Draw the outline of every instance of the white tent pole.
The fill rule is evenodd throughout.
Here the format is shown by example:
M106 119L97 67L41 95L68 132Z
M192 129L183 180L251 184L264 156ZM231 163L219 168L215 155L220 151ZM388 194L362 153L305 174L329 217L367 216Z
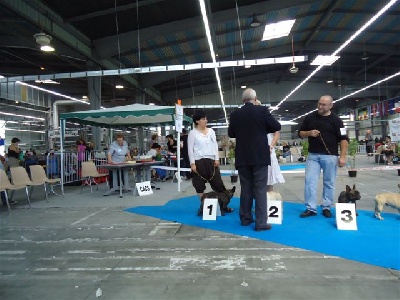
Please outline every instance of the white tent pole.
M60 164L61 162L60 171L60 181L62 193L64 194L64 146L65 128L66 120L64 119L60 119L60 149L61 153Z
M181 184L180 167L180 157L181 153L180 149L180 132L178 132L177 139L177 173L176 177L178 181L178 192L182 191L181 190Z

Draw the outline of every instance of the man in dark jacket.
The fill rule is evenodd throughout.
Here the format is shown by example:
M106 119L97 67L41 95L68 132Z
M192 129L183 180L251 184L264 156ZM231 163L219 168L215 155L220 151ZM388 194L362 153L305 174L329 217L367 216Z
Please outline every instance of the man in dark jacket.
M254 105L257 99L256 92L252 89L246 89L243 93L242 99L244 104L240 109L236 110L231 114L228 132L229 137L236 138L235 165L239 173L241 187L240 206L240 218L242 226L247 226L254 222L252 213L253 195L256 201L255 208L255 215L256 219L255 230L258 231L271 229L271 225L267 224L267 214L266 209L267 205L266 192L267 187L268 167L270 164L270 149L268 143L267 134L281 130L281 126L279 122L273 118L268 109L264 106Z

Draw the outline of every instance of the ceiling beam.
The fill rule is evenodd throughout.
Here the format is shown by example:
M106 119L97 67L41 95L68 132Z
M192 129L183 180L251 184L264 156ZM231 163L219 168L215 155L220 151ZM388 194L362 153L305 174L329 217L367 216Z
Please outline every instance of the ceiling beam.
M113 7L108 9L100 10L93 12L65 19L66 23L71 23L76 22L83 21L94 18L110 14L115 14L115 13L138 8L138 7L150 5L164 1L166 0L143 0L138 3L138 5L135 3L117 6L116 8Z
M176 33L178 27L186 30L198 28L202 22L200 14L198 17L172 22L165 24L144 28L139 31L140 40L150 40L159 37L161 31L165 35ZM255 12L260 13L264 13L281 10L293 7L298 7L316 2L309 0L282 0L278 1L268 1L268 5L264 2L239 7L239 12L241 16L252 16ZM118 55L117 36L113 35L95 40L94 43L95 48L98 55L102 59ZM137 39L138 33L137 30L119 34L120 46L121 53L127 52L138 48L138 44ZM214 23L224 22L233 19L237 18L236 8L226 10L212 13Z

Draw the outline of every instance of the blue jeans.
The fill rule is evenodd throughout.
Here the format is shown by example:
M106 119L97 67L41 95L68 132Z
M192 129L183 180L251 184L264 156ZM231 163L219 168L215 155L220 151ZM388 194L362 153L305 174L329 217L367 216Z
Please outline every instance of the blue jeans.
M309 153L307 160L305 174L305 189L304 193L306 209L317 213L317 190L321 169L323 172L323 184L322 207L324 209L330 209L334 203L335 185L338 163L338 157L334 155L328 155L312 153Z

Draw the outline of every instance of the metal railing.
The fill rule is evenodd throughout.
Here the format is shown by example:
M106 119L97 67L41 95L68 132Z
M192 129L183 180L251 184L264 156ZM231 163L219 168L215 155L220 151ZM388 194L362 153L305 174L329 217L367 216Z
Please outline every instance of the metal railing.
M86 151L81 153L69 151L64 151L64 174L61 174L61 152L51 152L47 155L46 160L46 173L49 178L61 178L62 175L64 184L68 184L82 180L81 171L82 170L81 166L82 162L92 160L96 166L107 163L107 157L104 151ZM108 170L104 169L98 169L99 173L108 173Z

